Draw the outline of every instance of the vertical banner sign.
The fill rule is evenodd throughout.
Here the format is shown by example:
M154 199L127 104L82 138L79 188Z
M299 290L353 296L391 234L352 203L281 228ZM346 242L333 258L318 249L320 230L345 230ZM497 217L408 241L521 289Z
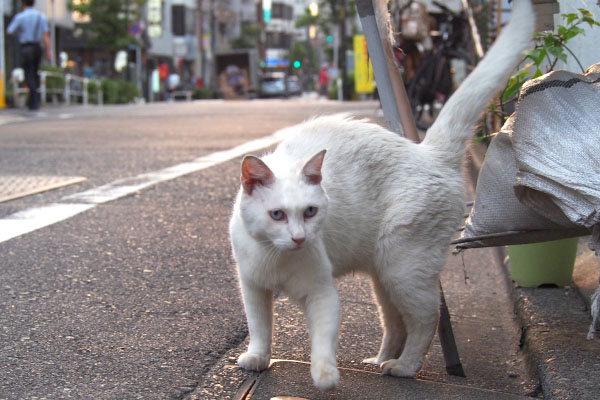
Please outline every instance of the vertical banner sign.
M373 93L374 89L374 74L372 65L368 56L367 43L364 35L354 35L353 40L355 63L355 89L356 93Z
M272 0L262 0L263 16L263 20L266 24L267 23L271 20Z
M148 0L147 7L148 33L151 38L156 38L162 36L162 0Z

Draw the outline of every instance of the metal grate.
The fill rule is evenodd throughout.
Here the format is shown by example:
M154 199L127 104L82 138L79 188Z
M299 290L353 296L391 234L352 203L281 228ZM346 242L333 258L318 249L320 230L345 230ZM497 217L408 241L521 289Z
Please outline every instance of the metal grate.
M0 202L3 202L51 190L85 181L86 177L68 176L0 176Z

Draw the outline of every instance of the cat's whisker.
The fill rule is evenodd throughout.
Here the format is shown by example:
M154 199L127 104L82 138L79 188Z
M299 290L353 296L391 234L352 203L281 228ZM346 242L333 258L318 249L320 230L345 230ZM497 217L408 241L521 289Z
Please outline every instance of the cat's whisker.
M266 262L271 265L271 261L275 259L279 254L279 250L274 246L273 246L268 249L265 259L266 257Z

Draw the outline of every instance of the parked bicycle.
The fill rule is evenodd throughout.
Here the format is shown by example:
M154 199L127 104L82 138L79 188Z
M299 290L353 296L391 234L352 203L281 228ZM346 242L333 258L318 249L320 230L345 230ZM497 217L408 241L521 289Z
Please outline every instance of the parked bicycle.
M441 9L441 14L432 15L436 20L437 30L429 31L433 44L432 49L426 52L412 79L408 79L406 83L407 91L412 111L418 128L426 129L432 124L442 107L457 85L456 75L466 75L472 68L473 62L464 50L467 46L466 41L469 36L469 26L466 17L460 13L456 13L437 1L432 2ZM465 69L463 74L457 73L459 69Z

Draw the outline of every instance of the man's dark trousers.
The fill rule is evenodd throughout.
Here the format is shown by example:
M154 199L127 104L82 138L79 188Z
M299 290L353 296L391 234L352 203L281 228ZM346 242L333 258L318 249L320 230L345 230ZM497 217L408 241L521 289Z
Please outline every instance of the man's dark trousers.
M21 65L24 70L25 81L29 89L29 96L27 101L27 105L30 110L35 110L39 109L40 100L38 92L39 84L39 77L38 72L41 60L42 50L39 43L25 43L20 46Z

